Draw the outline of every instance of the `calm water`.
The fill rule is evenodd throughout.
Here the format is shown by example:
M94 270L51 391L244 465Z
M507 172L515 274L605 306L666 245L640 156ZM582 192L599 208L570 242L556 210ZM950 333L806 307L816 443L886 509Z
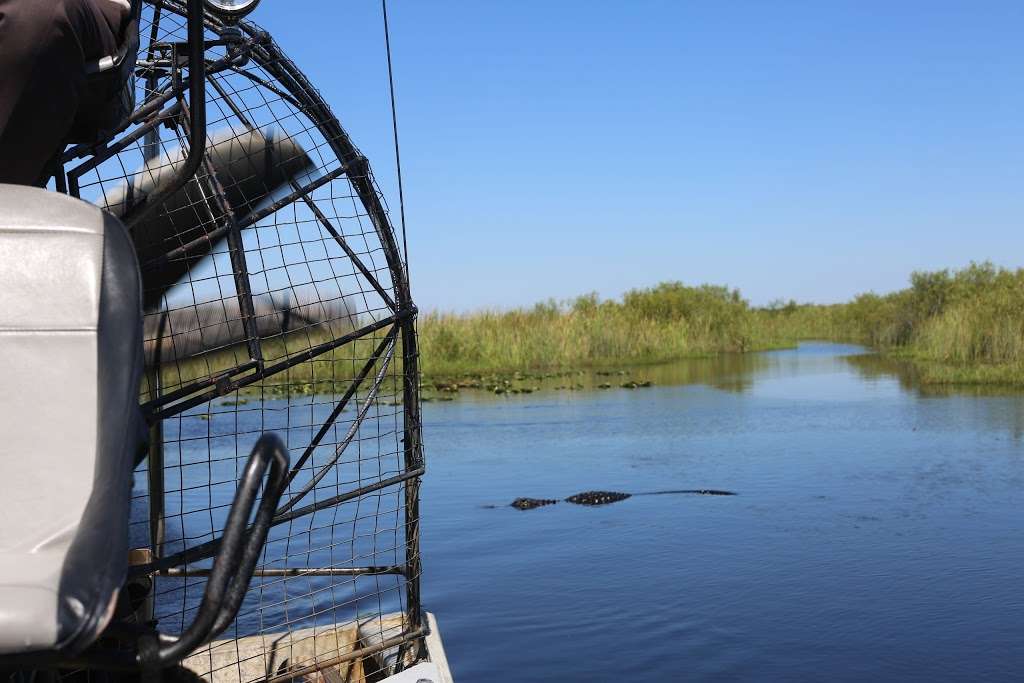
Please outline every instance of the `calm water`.
M848 346L808 344L795 351L687 363L639 373L659 383L654 389L540 393L496 398L486 396L424 406L429 472L423 487L424 599L437 615L456 680L851 680L1020 680L1024 671L1024 395L923 395L907 377ZM525 512L502 506L519 496L562 498L585 489L632 491L713 487L737 491L737 497L671 496L637 497L599 509L562 504Z
M436 615L458 681L807 680L1024 680L1024 394L921 393L908 370L845 346L806 343L799 350L708 359L632 370L628 376L552 378L545 383L593 386L651 379L654 388L540 392L505 396L465 391L457 401L424 405L428 472L422 491L425 604ZM168 424L168 551L206 539L221 525L234 491L238 465L261 430L277 430L294 444L306 444L334 404L328 397L217 407L206 421L197 414ZM355 502L273 529L267 552L276 567L328 566L352 561L400 562L398 489L362 508ZM239 632L274 631L351 620L356 613L400 610L398 583L367 576L339 585L329 577L257 578L238 620ZM598 509L564 504L523 512L506 506L516 497L561 498L592 488L630 492L696 488L728 489L739 496L640 496ZM395 458L363 462L354 446L325 490L347 491L364 477L387 477L402 470L396 438L399 427L392 410L363 428L394 443ZM182 609L198 606L203 580L161 579L157 603L162 629L182 628ZM137 510L137 531L144 527L144 508Z

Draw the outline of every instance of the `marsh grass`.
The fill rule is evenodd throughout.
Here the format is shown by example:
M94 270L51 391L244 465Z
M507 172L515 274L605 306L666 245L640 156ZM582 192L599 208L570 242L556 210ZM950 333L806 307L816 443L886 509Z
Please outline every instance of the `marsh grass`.
M791 347L801 340L823 340L864 344L892 358L914 363L914 380L924 384L990 384L1024 385L1024 270L1006 270L983 262L957 271L914 272L908 288L887 295L863 294L846 304L822 305L789 303L754 309L735 289L711 285L689 286L675 282L630 291L617 300L600 300L594 293L565 302L546 301L529 308L459 314L437 312L420 315L420 364L425 388L440 395L462 387L529 391L538 379L563 377L582 369L616 368ZM362 339L267 379L248 390L273 395L296 393L331 393L343 390L382 337ZM221 371L241 361L238 348L207 355L165 372L165 387ZM303 332L264 342L265 357L280 359L327 340L325 333ZM401 349L396 347L391 374L401 374Z
M973 263L964 269L912 273L909 287L886 295L866 293L845 304L824 305L784 303L753 309L734 288L707 285L692 287L676 282L628 292L620 300L602 301L592 294L564 303L546 302L527 309L456 314L425 314L420 323L423 372L427 375L579 368L657 363L686 358L791 347L801 340L822 340L862 344L890 356L915 363L919 381L926 384L999 384L1024 385L1024 271L998 268L989 263Z
M912 273L910 287L887 295L862 294L849 303L829 306L795 305L779 306L760 312L782 332L800 339L814 338L861 343L895 357L913 362L919 366L919 380L925 384L1024 384L1024 270L998 268L989 263L973 264L958 271L944 270Z
M556 370L660 362L725 353L762 350L794 344L794 339L780 339L759 322L754 311L735 289L706 285L691 288L680 283L664 283L654 288L630 291L619 300L600 301L593 293L565 303L543 302L531 308L502 311L481 311L467 314L431 313L421 316L419 328L423 373L428 376L445 376L469 373Z

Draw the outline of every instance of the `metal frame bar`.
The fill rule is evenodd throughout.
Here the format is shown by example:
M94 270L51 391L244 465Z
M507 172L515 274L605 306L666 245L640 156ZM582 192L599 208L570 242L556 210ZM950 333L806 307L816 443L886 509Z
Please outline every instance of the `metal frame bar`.
M207 78L209 84L221 97L231 111L250 132L255 128L252 123L234 101L232 97L225 91L213 74L209 74Z
M374 275L364 264L337 229L333 225L314 202L309 198L308 194L302 193L301 198L324 228L328 231L348 257L379 295L393 311L397 308L395 302L379 283ZM290 181L293 189L299 190L294 181Z
M224 189L208 156L203 154L203 167L205 172L203 180L210 195L213 199L227 232L228 250L240 313L250 359L260 369L263 364L262 346L256 328L256 319L249 279L249 273L244 246L234 211L226 197ZM209 204L209 200L205 192L203 198L205 203ZM182 109L186 110L183 102Z
M165 121L177 118L182 110L180 100L167 108L159 111L130 133L117 141L114 145L105 147L94 155L68 172L67 176L70 184L72 194L79 197L79 179L83 174L105 162L153 130L157 130L159 125Z
M326 352L394 324L398 324L416 315L416 309L409 311L401 311L345 335L294 354L285 360L270 366L265 366L252 374L232 381L227 375L223 375L192 384L157 400L147 402L141 406L149 420L165 419L201 404L250 385L305 361L310 360ZM162 409L160 407L210 386L216 387L212 390L174 404Z
M178 170L174 179L168 186L146 198L145 204L125 221L126 226L130 231L146 217L162 205L164 201L184 186L186 182L194 176L205 156L206 138L206 107L205 94L206 72L204 30L202 0L187 0L188 65L189 71L188 87L190 108L189 139L189 148L183 164Z
M154 421L149 427L149 441L147 473L150 541L150 547L153 557L161 557L165 531L164 445L163 421ZM162 386L162 345L158 344L154 354L154 362L147 372L150 397L159 397ZM158 327L158 338L162 338L167 322L167 312L162 310Z
M196 615L190 626L177 638L151 655L144 650L139 653L140 664L146 666L151 658L164 665L181 660L202 643L219 634L233 621L248 589L256 563L263 552L265 541L272 523L275 507L284 489L284 481L288 468L288 450L277 435L265 434L256 442L241 479L225 525L225 531ZM259 503L253 524L247 526L247 521L256 506L256 497L265 473L267 478L263 496Z
M342 442L336 446L334 454L327 463L323 465L305 485L283 505L278 509L278 514L284 514L310 493L316 486L328 473L341 457L352 441L365 420L370 408L376 403L376 398L387 371L391 357L391 347L383 358L382 363L374 382L371 386L365 399Z
M368 375L383 353L394 341L397 335L397 328L393 328L378 345L357 375L350 383L344 394L311 441L300 457L295 463L286 480L286 484L290 484L296 477L328 431L329 431L358 388ZM392 347L388 349L389 358L393 351Z
M248 215L241 220L237 222L237 228L243 229L272 214L288 204L293 202L302 194L310 192L346 173L346 169L341 167L301 188L301 190L292 193L257 212ZM149 267L156 268L173 260L187 256L192 250L201 245L207 246L229 233L231 226L224 225L207 233L148 262Z
M305 506L274 517L270 526L276 526L324 509L330 508L373 492L421 477L425 468L421 467L402 473ZM156 559L149 563L137 565L129 568L129 578L161 572L171 568L208 559L216 554L221 543L221 538L217 538L165 557ZM412 578L407 568L406 576Z
M292 95L283 91L267 81L252 73L245 70L233 67L228 68L235 73L242 76L273 93L287 102L303 113L309 114L307 109Z
M164 105L184 92L185 87L190 87L191 79L178 79L176 84L159 93L153 92L147 101L138 107L128 118L123 125L126 127L148 121L158 113ZM240 43L232 43L227 55L205 65L205 76L207 77L230 68L236 60L247 56L253 47L267 39L263 34L258 34ZM61 157L61 163L66 164L78 158L88 156L97 158L99 164L112 157L114 153L107 153L111 148L106 146L114 137L110 137L97 143L82 143L65 150ZM217 41L204 41L204 48L210 45ZM77 167L68 172L69 176L81 167ZM171 68L176 69L179 65L172 63ZM78 175L89 169L85 168Z
M321 129L339 160L352 159L344 168L358 165L354 173L348 173L348 179L366 210L380 241L391 272L398 310L415 310L402 258L389 219L372 182L369 165L318 92L301 71L290 62L271 39L253 47L253 58L288 89L300 96L308 106L307 111L318 115L315 121ZM419 359L414 316L402 322L404 453L405 467L410 471L424 471L419 397ZM420 627L423 623L421 602L419 540L419 479L413 478L406 484L405 517L408 609L407 617L412 625ZM246 21L238 25L253 38L261 32Z

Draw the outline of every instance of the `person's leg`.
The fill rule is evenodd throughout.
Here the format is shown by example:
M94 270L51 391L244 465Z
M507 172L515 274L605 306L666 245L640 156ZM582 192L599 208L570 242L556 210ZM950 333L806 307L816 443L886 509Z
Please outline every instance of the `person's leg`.
M116 36L106 18L91 0L0 0L0 142L0 183L35 184L41 180L47 164L59 150L74 120L85 84L84 65L86 60L113 53L117 46Z

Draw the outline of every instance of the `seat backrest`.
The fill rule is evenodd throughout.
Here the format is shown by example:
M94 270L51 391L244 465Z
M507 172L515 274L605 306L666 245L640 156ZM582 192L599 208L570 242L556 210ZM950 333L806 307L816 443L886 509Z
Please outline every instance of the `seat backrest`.
M138 399L142 360L140 279L134 249L123 225L113 216L86 202L36 188L0 184L0 426L0 653L56 649L75 652L92 642L108 621L126 572L133 457L139 446Z

